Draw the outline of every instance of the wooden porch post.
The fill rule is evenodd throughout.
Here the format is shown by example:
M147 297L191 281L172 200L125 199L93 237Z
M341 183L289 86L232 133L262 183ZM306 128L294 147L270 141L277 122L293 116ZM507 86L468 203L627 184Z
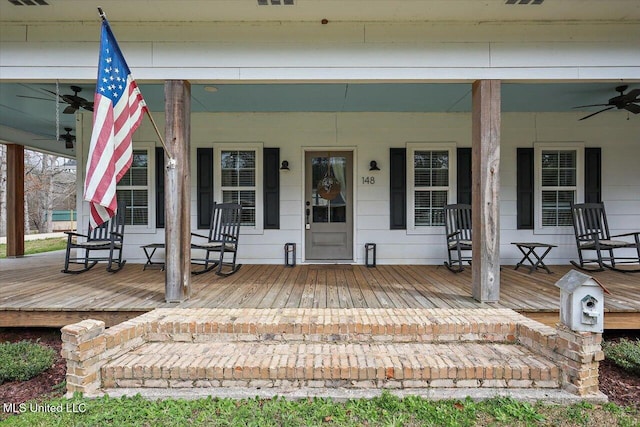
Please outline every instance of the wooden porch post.
M7 209L7 245L6 249L7 257L20 257L24 255L25 214L24 207L25 198L24 189L24 147L16 144L8 144L7 147Z
M191 230L190 221L190 112L190 82L180 80L170 80L165 82L165 139L171 159L165 154L166 171L165 176L165 245L165 298L167 302L182 302L190 297L190 234Z
M473 239L472 260L472 297L480 302L495 302L499 300L500 292L500 253L499 199L500 183L499 179L501 106L501 82L497 80L480 80L474 82L472 88L472 220Z

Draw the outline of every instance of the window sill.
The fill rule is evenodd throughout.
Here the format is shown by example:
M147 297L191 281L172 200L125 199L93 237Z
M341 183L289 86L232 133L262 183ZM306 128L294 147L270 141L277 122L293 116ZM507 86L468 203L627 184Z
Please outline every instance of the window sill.
M440 226L427 226L415 228L407 228L406 233L408 235L444 235L446 231L444 225Z
M534 229L534 235L553 235L555 234L560 235L573 235L574 231L573 227L566 227L548 227L538 228Z

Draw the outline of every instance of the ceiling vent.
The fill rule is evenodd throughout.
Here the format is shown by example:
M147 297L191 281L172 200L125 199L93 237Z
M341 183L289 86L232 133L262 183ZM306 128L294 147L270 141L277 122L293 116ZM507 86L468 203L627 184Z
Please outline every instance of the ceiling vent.
M538 5L542 4L545 0L506 0L505 4L512 5L516 4L525 5L530 4L534 5Z
M285 6L289 6L294 5L294 0L257 0L258 5L261 6L280 6L284 5Z
M41 6L50 5L44 0L7 0L12 4L18 6Z

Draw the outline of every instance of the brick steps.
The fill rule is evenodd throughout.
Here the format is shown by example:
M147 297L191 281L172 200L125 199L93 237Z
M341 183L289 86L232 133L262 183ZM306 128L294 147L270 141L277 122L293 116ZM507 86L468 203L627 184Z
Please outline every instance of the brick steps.
M374 344L352 343L262 343L257 342L159 343L146 344L102 366L103 387L169 387L173 388L196 387L276 387L284 385L297 387L396 388L457 387L559 388L559 370L553 363L517 345L489 343L460 343L438 344L414 343L384 343Z
M221 389L269 390L276 394L288 390L346 390L357 393L379 388L418 390L472 389L480 392L484 390L561 389L581 396L598 392L598 363L603 357L600 345L601 335L586 333L575 333L563 327L551 328L506 309L243 309L192 309L162 308L106 329L103 322L87 320L62 328L63 354L67 362L67 392L110 393L115 390L158 390L162 388L192 390Z

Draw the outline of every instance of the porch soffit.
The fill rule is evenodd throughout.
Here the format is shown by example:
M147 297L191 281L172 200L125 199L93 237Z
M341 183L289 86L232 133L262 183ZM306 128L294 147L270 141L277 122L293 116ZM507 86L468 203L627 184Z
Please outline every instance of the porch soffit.
M471 111L471 85L466 83L387 83L365 84L334 83L326 84L192 84L192 113L239 112L346 112L467 113ZM55 83L0 83L0 139L35 147L61 146L59 152L66 156L75 156L73 152L65 150L63 143L55 143L55 104L46 100L50 95L46 90L56 92ZM615 88L620 82L596 83L502 83L502 111L507 113L516 112L542 112L575 113L575 119L588 108L578 112L572 107L605 102L616 94ZM164 84L140 84L144 96L152 112L162 112L164 108ZM75 114L60 114L60 128L76 126ZM93 98L94 84L84 84L79 95L88 98ZM60 83L61 94L70 92L69 84ZM640 88L640 82L629 83L629 89ZM215 93L205 89L215 87ZM30 96L46 99L22 98ZM37 141L44 138L52 140ZM632 120L640 119L634 116Z

